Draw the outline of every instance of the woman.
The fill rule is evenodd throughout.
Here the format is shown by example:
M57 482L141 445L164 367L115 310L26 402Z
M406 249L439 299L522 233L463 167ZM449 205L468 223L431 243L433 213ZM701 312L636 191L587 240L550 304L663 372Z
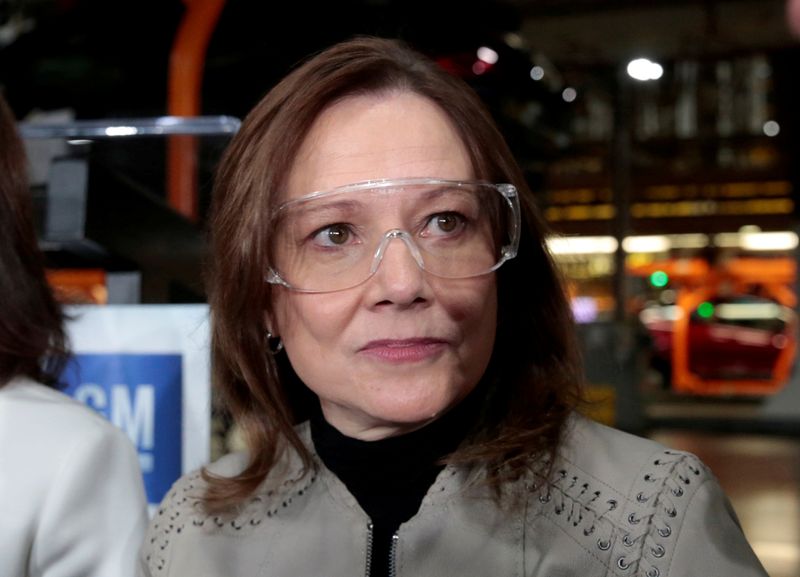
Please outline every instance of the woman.
M222 160L215 193L212 273L213 351L217 385L248 439L249 453L231 455L176 484L154 518L142 555L143 573L151 575L542 575L764 575L716 482L698 459L587 421L573 413L579 394L580 372L569 311L560 282L544 246L544 228L517 166L486 111L469 88L397 41L360 38L332 47L301 66L274 88L250 114Z
M24 153L10 109L0 95L0 558L0 575L12 577L134 576L137 555L146 524L146 504L137 454L125 434L86 407L55 390L56 380L68 357L62 314L47 285L33 225L30 195L26 182Z

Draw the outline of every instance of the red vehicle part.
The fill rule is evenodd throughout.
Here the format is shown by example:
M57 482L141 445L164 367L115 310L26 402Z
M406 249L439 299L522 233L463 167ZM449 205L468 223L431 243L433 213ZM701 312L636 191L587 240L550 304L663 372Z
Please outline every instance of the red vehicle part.
M791 288L795 275L795 263L789 259L741 259L731 261L713 271L701 262L681 263L670 261L637 268L632 274L649 274L655 270L666 270L675 283L678 296L675 306L645 309L639 316L653 339L654 363L665 369L674 391L702 395L768 395L778 392L788 380L796 354L796 320L793 309L796 304L796 296ZM701 304L705 308L704 315L697 312Z

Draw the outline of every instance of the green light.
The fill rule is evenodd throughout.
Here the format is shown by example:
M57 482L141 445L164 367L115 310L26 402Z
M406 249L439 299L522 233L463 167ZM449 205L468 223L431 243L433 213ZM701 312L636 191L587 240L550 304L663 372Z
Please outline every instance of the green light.
M669 282L669 278L666 272L659 270L653 272L650 276L650 282L654 287L658 288L662 288L666 286Z
M702 303L698 307L697 311L699 316L703 318L707 319L712 317L714 313L714 305L707 301Z

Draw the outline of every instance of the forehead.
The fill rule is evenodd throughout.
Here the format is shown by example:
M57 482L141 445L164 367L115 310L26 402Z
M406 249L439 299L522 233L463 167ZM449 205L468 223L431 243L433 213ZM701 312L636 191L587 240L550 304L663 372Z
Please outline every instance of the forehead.
M363 215L371 213L375 215L387 214L398 208L413 209L423 207L427 210L434 205L452 210L467 210L481 202L479 188L462 182L428 179L401 179L391 180L363 182L352 185L314 193L298 198L293 198L280 205L279 214L283 219L303 217L310 215L328 215L334 213L358 214Z
M391 178L434 177L457 180L468 180L474 176L467 150L452 122L443 110L427 98L408 92L348 97L332 105L320 114L299 150L281 196L281 201L291 200L315 191L326 190L355 182Z

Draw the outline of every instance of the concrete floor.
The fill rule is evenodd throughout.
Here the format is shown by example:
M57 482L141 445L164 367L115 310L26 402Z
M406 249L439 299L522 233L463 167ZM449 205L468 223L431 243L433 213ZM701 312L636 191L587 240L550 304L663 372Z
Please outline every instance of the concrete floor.
M715 473L738 515L745 534L771 577L800 577L800 438L747 434L712 433L681 430L655 430L648 436L673 448L692 452L702 459Z

